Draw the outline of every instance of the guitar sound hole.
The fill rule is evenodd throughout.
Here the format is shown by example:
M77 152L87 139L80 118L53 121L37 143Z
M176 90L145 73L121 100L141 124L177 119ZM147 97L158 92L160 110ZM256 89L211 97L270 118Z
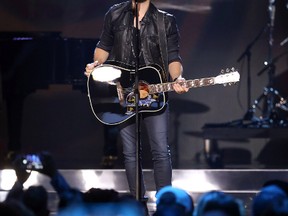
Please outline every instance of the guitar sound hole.
M142 81L139 82L139 88L138 86L139 91L139 95L140 99L144 99L148 97L149 95L149 93L148 84Z

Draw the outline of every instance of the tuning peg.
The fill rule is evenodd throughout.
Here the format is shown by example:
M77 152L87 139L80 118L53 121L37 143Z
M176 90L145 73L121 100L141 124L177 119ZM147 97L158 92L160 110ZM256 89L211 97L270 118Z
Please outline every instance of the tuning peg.
M230 69L228 68L226 68L226 73L229 73L230 71Z
M224 74L225 73L224 69L221 69L220 74Z
M234 66L233 68L232 66L231 71L234 72L235 70Z

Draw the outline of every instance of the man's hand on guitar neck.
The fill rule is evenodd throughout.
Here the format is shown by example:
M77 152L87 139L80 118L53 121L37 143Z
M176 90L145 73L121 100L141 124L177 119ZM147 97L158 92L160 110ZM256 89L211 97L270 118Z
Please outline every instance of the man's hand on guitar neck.
M88 77L89 77L91 73L92 73L96 66L100 65L101 64L97 61L92 62L94 63L88 63L86 66L84 74Z
M190 89L185 86L185 80L182 76L183 68L181 63L177 61L176 61L169 63L169 71L170 75L174 82L173 87L176 93L181 94L186 92Z
M173 85L173 87L176 93L181 94L188 92L189 88L186 87L185 78L184 78L180 75L175 81Z

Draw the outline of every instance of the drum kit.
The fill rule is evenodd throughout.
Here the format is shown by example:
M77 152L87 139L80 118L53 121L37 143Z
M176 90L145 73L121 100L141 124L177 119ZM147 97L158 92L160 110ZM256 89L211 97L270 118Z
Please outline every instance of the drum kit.
M288 127L288 122L287 118L288 114L288 99L283 97L275 87L275 77L274 77L276 68L275 63L282 57L288 54L288 51L282 53L276 57L272 59L273 37L274 21L276 10L275 0L269 0L268 10L269 12L269 21L265 29L269 29L269 40L268 42L269 46L268 61L263 69L258 72L258 76L267 71L268 71L269 78L268 85L264 88L263 92L251 105L250 100L250 75L249 54L250 50L249 50L258 39L263 32L262 30L254 40L247 48L243 54L239 57L238 62L246 55L248 59L248 76L247 80L248 94L248 110L244 116L242 123L244 127L256 127L260 128L279 127ZM288 36L279 44L282 46L288 45Z

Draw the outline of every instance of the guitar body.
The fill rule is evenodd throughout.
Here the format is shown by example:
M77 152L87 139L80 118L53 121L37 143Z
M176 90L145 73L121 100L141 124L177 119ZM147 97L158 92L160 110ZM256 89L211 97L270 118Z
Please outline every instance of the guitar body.
M127 66L113 63L108 63L97 67L88 78L87 83L88 94L90 105L95 116L98 120L104 124L111 125L117 125L131 118L135 115L135 94L134 96L135 69ZM161 67L157 65L153 65L151 66L145 66L138 69L139 79L139 105L138 107L139 113L148 112L157 112L164 108L167 101L166 93L161 93L149 94L149 89L148 91L149 84L157 84L163 82L161 75L162 71ZM120 77L112 81L98 81L93 78L93 73L97 73L98 68L100 69L104 67L116 69L122 72L121 73ZM108 69L106 73L111 73Z

